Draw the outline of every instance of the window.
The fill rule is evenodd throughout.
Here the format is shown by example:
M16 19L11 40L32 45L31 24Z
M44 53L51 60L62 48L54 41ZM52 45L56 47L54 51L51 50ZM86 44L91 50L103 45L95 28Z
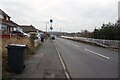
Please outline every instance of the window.
M0 18L3 19L3 15L1 14L0 13Z
M2 24L0 24L0 29L5 30L7 30L7 26Z
M13 31L16 31L16 28L13 28Z

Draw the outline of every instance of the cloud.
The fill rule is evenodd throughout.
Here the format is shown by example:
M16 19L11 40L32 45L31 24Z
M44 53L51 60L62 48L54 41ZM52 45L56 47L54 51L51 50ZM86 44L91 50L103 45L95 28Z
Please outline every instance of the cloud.
M45 30L45 23L51 19L53 19L53 24L54 30L60 31L60 27L62 27L62 31L74 32L80 31L84 29L91 31L96 27L99 27L103 24L101 23L106 23L110 21L111 22L115 22L117 19L117 5L119 0L118 1L112 0L75 0L23 0L10 0L12 1L5 0L1 0L0 3L0 7L11 16L14 21L20 24L32 24L37 28L44 30Z

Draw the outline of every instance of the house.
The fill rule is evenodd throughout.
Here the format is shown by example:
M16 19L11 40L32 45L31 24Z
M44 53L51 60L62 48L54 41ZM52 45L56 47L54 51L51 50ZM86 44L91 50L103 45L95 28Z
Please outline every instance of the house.
M0 29L3 33L4 34L8 34L15 29L18 25L9 19L11 18L11 17L5 13L5 12L0 9Z
M29 33L37 33L38 30L32 25L19 25L19 27L24 31L22 32Z
M44 31L37 29L37 33L42 32Z
M24 33L17 23L13 22L15 21L10 20L11 17L3 11L0 9L0 33L3 33L1 34L0 35L0 39L1 37L4 38L9 38L14 35L21 37L20 36L22 37L25 36L28 36L28 34Z
M0 9L0 33L3 33L1 34L0 35L0 39L2 36L2 38L6 37L10 38L13 34L17 34L18 37L18 35L21 36L28 36L30 35L25 33L35 33L42 32L34 27L35 26L29 25L19 25L10 19L11 17L3 11Z
M0 9L0 32L3 34L0 34L0 38L1 36L4 37L10 37L10 33L16 29L19 25L14 22L11 20L10 19L11 17L3 11Z

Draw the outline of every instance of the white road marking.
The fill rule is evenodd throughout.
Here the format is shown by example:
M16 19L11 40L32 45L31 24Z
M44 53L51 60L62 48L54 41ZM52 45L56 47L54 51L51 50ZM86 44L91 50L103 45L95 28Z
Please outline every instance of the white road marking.
M66 77L70 79L71 80L69 74L66 70L67 69L64 62L63 63L62 56L60 54L59 50L55 47L57 51L59 58L63 67Z
M103 55L90 50L88 49L84 49L87 51L97 55L107 59L111 59L108 57Z
M80 47L78 45L74 44L72 44L76 47Z

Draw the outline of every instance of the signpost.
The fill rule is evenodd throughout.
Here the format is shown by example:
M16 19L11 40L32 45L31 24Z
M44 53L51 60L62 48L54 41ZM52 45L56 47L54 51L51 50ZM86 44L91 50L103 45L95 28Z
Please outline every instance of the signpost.
M52 32L53 29L52 24L53 20L51 18L50 20L51 25L50 29Z

